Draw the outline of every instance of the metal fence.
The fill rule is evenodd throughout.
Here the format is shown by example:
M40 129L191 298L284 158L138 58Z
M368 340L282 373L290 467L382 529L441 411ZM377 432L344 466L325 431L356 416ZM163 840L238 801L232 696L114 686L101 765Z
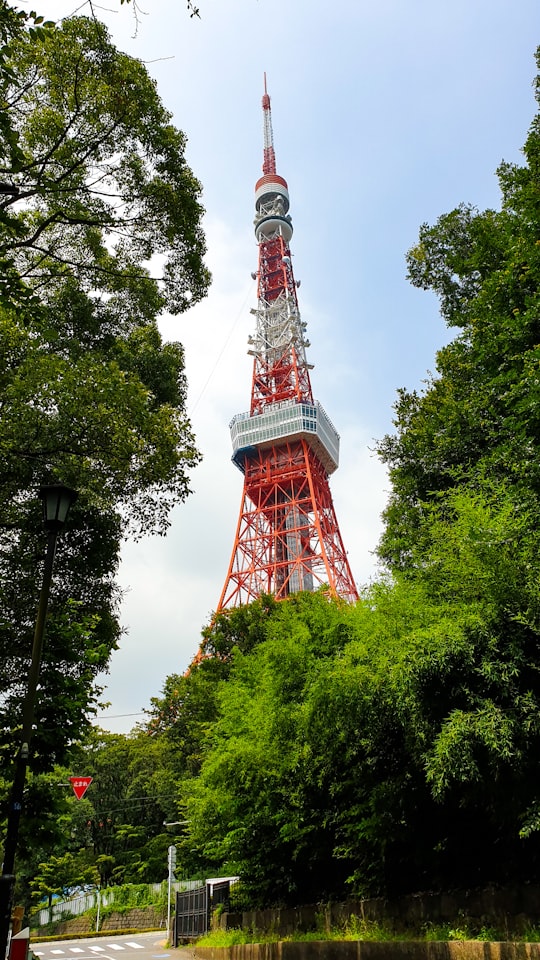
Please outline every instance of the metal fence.
M115 892L119 889L113 886L98 890L98 888L60 900L55 901L51 906L42 908L31 918L36 921L36 926L44 926L49 923L58 921L82 914L89 910L97 907L99 896L102 907L114 904ZM193 889L201 885L201 880L194 881L177 881L172 884L172 890L177 891ZM163 888L163 884L147 884L148 891L158 897ZM126 905L123 898L122 905ZM165 887L168 881L164 881ZM165 899L167 894L165 889Z

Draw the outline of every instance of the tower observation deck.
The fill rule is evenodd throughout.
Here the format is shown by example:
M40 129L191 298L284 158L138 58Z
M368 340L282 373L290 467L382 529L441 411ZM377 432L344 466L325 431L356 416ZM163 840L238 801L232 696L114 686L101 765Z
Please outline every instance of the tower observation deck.
M230 423L234 462L244 476L244 489L230 564L217 611L253 601L263 593L272 593L278 600L300 591L311 591L325 585L332 594L352 601L358 597L336 519L328 479L339 465L339 435L321 404L313 398L307 354L306 323L301 320L289 244L293 234L287 182L276 171L270 103L266 87L262 98L264 143L262 176L255 185L255 236L258 244L257 301L254 335L249 337L249 352L254 357L250 410L235 416Z

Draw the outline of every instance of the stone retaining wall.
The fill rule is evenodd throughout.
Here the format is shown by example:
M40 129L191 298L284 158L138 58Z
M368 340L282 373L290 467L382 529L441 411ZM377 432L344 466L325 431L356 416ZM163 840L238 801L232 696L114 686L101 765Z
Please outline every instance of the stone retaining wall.
M100 932L130 930L166 929L166 908L159 909L155 907L142 907L140 908L133 908L125 912L105 913L100 920ZM31 931L33 940L37 940L39 936L45 936L68 934L80 935L81 934L95 932L96 921L95 916L82 915L72 919L58 922Z

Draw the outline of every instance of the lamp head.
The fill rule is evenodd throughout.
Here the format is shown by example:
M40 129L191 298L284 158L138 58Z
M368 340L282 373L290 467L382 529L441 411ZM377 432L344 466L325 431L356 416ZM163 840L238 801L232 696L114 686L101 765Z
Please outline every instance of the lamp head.
M62 484L43 485L39 491L39 496L43 503L43 519L45 528L49 530L59 532L63 527L67 517L71 504L77 499L78 495L76 491Z

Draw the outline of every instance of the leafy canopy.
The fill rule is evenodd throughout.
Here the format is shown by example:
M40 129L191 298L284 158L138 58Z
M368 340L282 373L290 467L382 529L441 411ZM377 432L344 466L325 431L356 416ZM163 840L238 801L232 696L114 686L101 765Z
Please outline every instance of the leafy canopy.
M178 313L202 297L208 285L208 274L202 262L205 247L200 222L199 185L184 159L185 137L173 125L143 64L115 49L102 22L78 17L63 21L60 27L43 31L38 38L23 30L10 41L3 76L3 93L17 147L0 169L0 175L18 190L15 196L6 195L0 204L4 225L0 253L31 289L46 298L58 289L66 275L75 277L80 290L114 294L121 290L137 298L147 287L154 287L143 264L152 261L168 311Z
M59 480L79 490L79 497L57 555L42 669L33 761L35 769L50 768L84 728L101 692L95 678L105 670L120 635L116 574L122 537L166 530L172 505L182 502L189 492L189 470L200 460L185 409L186 388L182 345L162 343L156 320L164 309L177 313L204 295L208 282L201 225L200 187L184 160L185 136L173 126L143 65L114 48L103 25L93 19L72 18L56 28L0 3L0 77L4 107L0 112L0 181L9 191L0 193L0 390L0 493L4 507L0 523L0 655L3 696L0 702L0 749L9 757L15 742L30 653L44 543L37 489L42 484Z

